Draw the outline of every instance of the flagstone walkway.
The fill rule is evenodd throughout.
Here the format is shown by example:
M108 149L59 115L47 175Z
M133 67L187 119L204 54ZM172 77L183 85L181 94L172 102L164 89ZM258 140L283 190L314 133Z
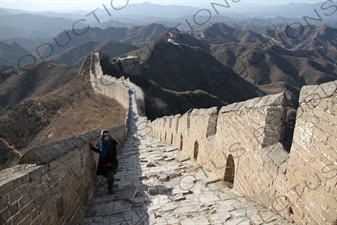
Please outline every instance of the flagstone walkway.
M196 224L200 225L213 224L239 225L264 224L279 224L285 225L289 223L280 217L229 188L224 182L219 180L214 174L198 167L195 161L190 159L179 149L161 144L157 139L147 134L147 118L138 116L136 103L136 96L139 90L131 84L127 84L130 90L129 125L129 135L117 157L119 161L113 195L109 195L106 180L103 179L80 224L85 225L93 224L112 225L124 224L129 225L145 225L152 224L165 225L170 224L185 225Z
M135 135L128 137L118 157L119 161L119 167L117 172L113 195L108 195L107 185L104 179L94 199L81 223L82 225L97 224L115 225L120 224L199 224L226 224L230 225L259 224L288 224L285 220L229 188L225 183L216 178L214 174L198 168L195 162L191 160L178 149L173 147L166 147L150 136Z

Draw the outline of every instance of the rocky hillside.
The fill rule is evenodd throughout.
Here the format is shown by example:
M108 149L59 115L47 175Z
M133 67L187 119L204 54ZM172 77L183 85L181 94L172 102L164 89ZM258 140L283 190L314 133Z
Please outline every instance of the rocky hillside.
M100 42L93 41L89 41L78 45L61 52L50 58L60 63L65 63L63 64L73 65L77 67L81 66L87 54L92 51L101 50L107 53L110 57L114 57L119 56L131 51L138 49L138 47L130 44L119 42L107 40L108 41L98 41Z
M138 55L143 62L141 69L141 75L129 77L132 81L142 88L146 96L146 114L150 120L166 115L183 113L192 108L200 108L216 106L222 106L232 102L241 101L258 96L259 89L233 72L230 67L222 64L209 53L200 48L176 42L172 43L165 34L160 39L139 50L128 53L130 55Z
M15 108L0 117L0 155L2 159L9 159L1 166L12 165L15 161L20 153L21 154L31 147L70 137L93 130L116 126L124 124L126 110L119 103L114 100L99 94L94 93L90 86L89 79L90 58L87 57L78 72L65 70L63 75L73 76L67 81L59 80L59 83L42 86L31 86L25 95L18 95L21 99ZM30 69L36 72L30 77L36 82L26 82L26 84L49 83L48 79L53 79L48 68L56 67L60 69L68 67L64 65L58 65L54 62L43 62ZM19 74L19 79L24 79L24 74ZM15 85L14 81L9 85ZM3 88L7 84L1 84ZM23 83L21 89L25 88ZM8 91L12 96L16 96ZM3 107L8 109L7 105Z
M17 74L13 73L4 80L2 82L0 92L0 101L1 115L7 114L10 111L17 107L22 101L27 99L32 98L42 97L51 92L61 87L66 83L73 79L77 75L78 69L69 65L61 64L51 61L43 61L25 71L22 71L18 69L16 70Z

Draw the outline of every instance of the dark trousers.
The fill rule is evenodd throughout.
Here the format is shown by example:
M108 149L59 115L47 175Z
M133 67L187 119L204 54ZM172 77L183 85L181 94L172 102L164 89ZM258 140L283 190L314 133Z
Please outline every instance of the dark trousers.
M109 171L106 175L105 177L107 178L108 187L109 191L111 190L112 192L112 188L115 180L114 175L112 171Z

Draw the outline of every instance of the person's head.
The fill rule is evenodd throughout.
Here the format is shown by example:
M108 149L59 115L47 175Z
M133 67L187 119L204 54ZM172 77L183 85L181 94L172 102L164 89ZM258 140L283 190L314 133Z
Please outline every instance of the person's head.
M101 135L101 139L103 140L107 140L108 139L110 135L108 130L102 130Z

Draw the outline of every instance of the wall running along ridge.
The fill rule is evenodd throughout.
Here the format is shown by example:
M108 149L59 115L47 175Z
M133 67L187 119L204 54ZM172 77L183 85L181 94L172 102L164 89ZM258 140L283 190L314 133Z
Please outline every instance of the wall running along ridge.
M152 134L167 144L180 148L205 169L215 172L222 179L239 192L258 201L267 207L280 214L285 218L298 224L333 224L337 217L337 92L337 81L314 86L306 86L302 88L300 96L300 104L297 114L294 136L290 153L286 152L280 142L283 138L284 123L286 118L287 106L287 100L284 93L257 98L223 107L219 110L215 107L207 109L193 109L184 114L160 118L148 123ZM266 222L261 219L261 223Z
M92 199L98 184L102 177L96 176L96 168L99 155L88 148L88 141L94 142L98 141L100 137L100 130L95 130L81 135L40 146L29 149L19 160L20 165L0 171L0 224L38 224L75 224L82 217L88 202ZM134 99L135 103L139 109L145 109L144 98L143 92L136 86L123 78L117 80L110 76L103 74L100 63L100 56L101 52L94 52L91 57L90 80L94 91L115 99L127 110L125 124L121 126L109 129L110 133L118 142L118 150L122 147L129 130L129 116L130 98Z
M139 116L144 116L145 112L145 100L143 91L137 86L127 79L123 77L117 79L109 75L103 74L102 68L100 62L101 58L106 57L105 53L101 52L92 52L92 64L90 72L90 81L92 85L95 92L103 94L115 99L124 107L129 110L130 104L130 95L135 93L136 101L138 109ZM134 89L136 89L136 94L134 90Z

